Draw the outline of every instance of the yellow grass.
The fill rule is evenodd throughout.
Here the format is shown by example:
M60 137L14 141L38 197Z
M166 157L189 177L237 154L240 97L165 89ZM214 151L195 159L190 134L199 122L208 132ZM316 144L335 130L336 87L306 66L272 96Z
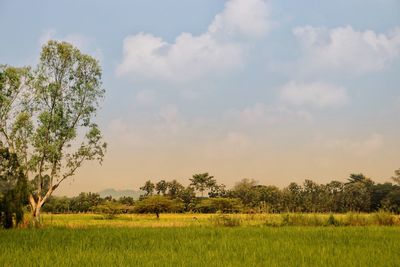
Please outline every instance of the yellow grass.
M217 214L161 214L158 220L154 214L127 214L119 215L112 219L106 219L104 215L98 214L43 214L41 218L44 227L58 227L77 228L100 227L148 227L152 228L157 227L182 227L205 226L213 226L217 217L221 215ZM241 226L322 226L326 225L331 214L230 214L228 215L223 215L229 219L234 219L239 221ZM334 217L338 224L344 226L359 226L382 225L387 225L384 220L390 219L390 224L400 226L400 216L383 213L364 214L360 213L349 213L347 214L335 214Z

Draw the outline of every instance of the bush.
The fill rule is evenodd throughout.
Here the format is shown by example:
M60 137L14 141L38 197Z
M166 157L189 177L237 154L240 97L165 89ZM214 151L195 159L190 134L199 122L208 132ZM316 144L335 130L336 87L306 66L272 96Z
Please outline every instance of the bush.
M339 226L340 224L340 222L335 218L333 214L330 214L329 218L328 216L327 225L330 226Z
M214 213L218 212L225 213L237 213L241 211L241 203L239 199L231 198L207 198L209 199L204 199L194 207L194 211L202 213Z
M96 213L100 213L104 215L103 219L115 219L119 214L126 213L126 206L119 203L111 201L108 201L103 204L96 206L94 210Z

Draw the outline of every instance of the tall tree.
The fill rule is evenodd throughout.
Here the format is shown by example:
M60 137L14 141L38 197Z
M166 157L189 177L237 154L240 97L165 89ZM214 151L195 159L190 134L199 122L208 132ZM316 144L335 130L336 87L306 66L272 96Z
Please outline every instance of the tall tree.
M158 195L159 194L165 195L168 188L168 183L164 180L160 180L162 181L157 182L155 186L155 189Z
M97 60L88 55L83 54L76 48L66 42L49 41L42 49L39 64L33 73L28 70L19 71L19 82L14 82L10 79L3 84L0 98L8 105L0 107L1 113L0 134L11 151L16 153L26 176L33 181L32 188L29 198L33 220L36 224L40 224L40 210L43 205L63 181L73 176L86 160L96 160L101 163L105 153L106 145L102 140L101 132L93 120L97 112L99 101L104 96L104 90L101 86L101 69Z
M154 183L151 182L151 180L147 180L149 181L146 181L144 185L141 188L140 186L140 190L144 191L145 193L144 197L145 196L149 196L153 195L155 187Z
M257 191L256 189L257 185L257 181L256 181L252 179L243 179L239 182L237 182L233 188L231 193L233 197L238 198L242 201L244 205L251 206L255 206L257 201Z
M189 179L191 183L190 185L200 192L202 197L204 196L204 191L211 188L216 185L216 181L213 176L211 176L207 173L203 173L201 174L196 174L192 176L193 177Z
M175 179L170 182L167 183L167 187L168 189L167 195L173 199L177 198L181 195L180 194L185 188L183 185L176 180Z

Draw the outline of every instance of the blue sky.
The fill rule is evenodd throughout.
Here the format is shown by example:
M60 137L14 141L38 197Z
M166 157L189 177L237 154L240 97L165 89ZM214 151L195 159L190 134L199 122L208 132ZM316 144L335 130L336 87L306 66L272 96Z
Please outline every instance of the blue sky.
M296 1L259 0L111 1L0 1L0 24L3 25L0 46L0 63L14 65L35 65L41 47L49 38L71 42L83 51L99 59L103 68L103 83L107 93L98 119L109 144L109 151L104 165L87 164L72 182L67 184L60 190L60 194L75 194L81 191L97 191L108 187L121 188L137 188L147 179L177 179L184 183L193 173L207 171L215 175L220 182L230 185L242 178L253 178L264 184L285 185L292 181L302 182L306 177L322 183L331 179L344 180L350 172L362 172L378 181L386 181L400 165L400 87L400 0Z

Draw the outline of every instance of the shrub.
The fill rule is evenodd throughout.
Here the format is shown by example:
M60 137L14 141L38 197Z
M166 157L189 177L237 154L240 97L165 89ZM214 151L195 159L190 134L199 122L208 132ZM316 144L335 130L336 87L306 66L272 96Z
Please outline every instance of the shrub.
M328 216L327 225L330 226L339 226L340 224L340 222L335 218L333 214L330 214L329 218Z
M204 199L199 203L195 206L194 211L204 213L213 213L217 212L226 213L235 213L240 212L241 208L241 203L239 199L223 198L207 198L209 199Z

